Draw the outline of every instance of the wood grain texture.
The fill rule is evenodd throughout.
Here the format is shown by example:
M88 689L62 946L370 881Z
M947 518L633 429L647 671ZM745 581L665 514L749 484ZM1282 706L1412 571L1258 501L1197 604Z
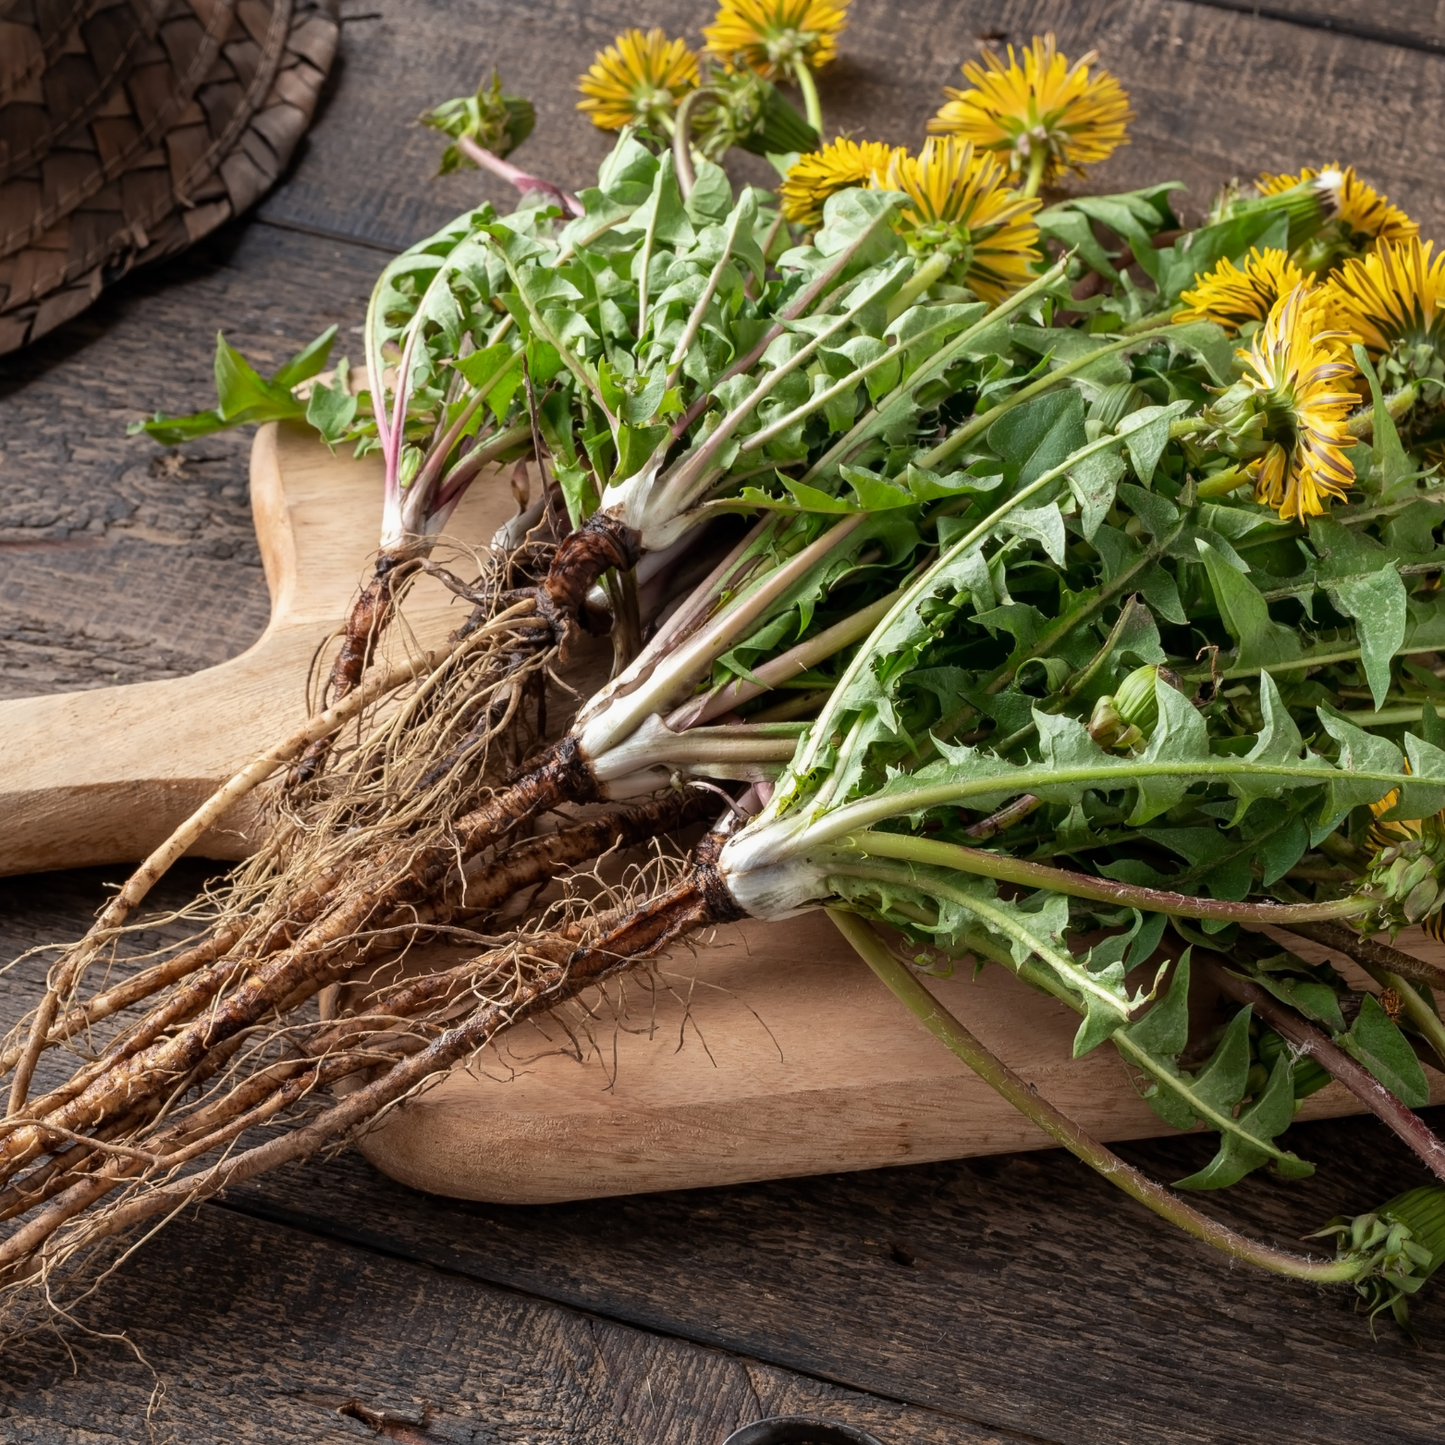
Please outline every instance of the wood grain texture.
M1088 1445L1241 1445L1265 1438L1286 1445L1420 1445L1435 1441L1445 1397L1445 1310L1437 1296L1421 1299L1415 1346L1383 1328L1375 1341L1344 1293L1325 1294L1236 1267L1181 1239L1071 1158L1055 1152L606 1201L518 1209L422 1198L367 1174L355 1156L250 1184L229 1197L232 1207L555 1299L643 1327L679 1335L971 1419L997 1431ZM1423 1181L1423 1175L1373 1120L1304 1125L1290 1136L1303 1155L1335 1161L1314 1179L1288 1185L1258 1177L1203 1203L1208 1212L1288 1247L1332 1215ZM1123 1148L1130 1161L1164 1179L1179 1178L1208 1158L1202 1140L1179 1139Z
M155 410L182 414L212 403L211 361L218 327L264 370L271 371L328 325L340 325L337 352L359 353L359 327L377 263L375 252L255 226L230 228L162 267L128 276L69 326L0 364L0 697L24 696L190 674L238 654L261 634L271 613L247 492L252 427L164 451L147 437L126 438L126 423Z
M709 1346L893 1400L912 1402L1004 1438L1086 1445L1252 1445L1262 1438L1288 1445L1433 1445L1445 1375L1445 1301L1428 1291L1416 1308L1418 1346L1383 1328L1375 1342L1347 1299L1236 1268L1174 1234L1069 1157L1054 1152L540 1207L471 1204L420 1195L379 1175L355 1153L285 1171L230 1192L225 1207L280 1229L263 1237L285 1273L250 1275L255 1310L240 1315L223 1266L213 1301L195 1291L219 1267L207 1234L178 1229L158 1246L175 1271L119 1276L104 1304L110 1320L163 1325L145 1344L167 1343L162 1378L219 1395L248 1371L265 1382L290 1381L273 1342L294 1317L306 1351L313 1314L298 1306L287 1229L577 1308L602 1319ZM1373 1119L1306 1124L1290 1132L1290 1145L1325 1165L1313 1180L1286 1183L1259 1176L1202 1204L1212 1214L1288 1247L1335 1213L1350 1213L1424 1180L1420 1168ZM102 896L102 870L52 876L43 896L23 879L0 880L0 945L4 954L75 933ZM380 1347L373 1315L338 1310L325 1327L340 1359L363 1349L382 1383L411 1368L410 1334L392 1327ZM1131 1162L1168 1181L1204 1164L1210 1142L1188 1137L1122 1147ZM78 1386L138 1395L137 1374L123 1357L89 1354ZM0 980L7 1011L33 999L43 964L34 958ZM201 864L189 861L156 901L173 907L199 884ZM179 1291L197 1353L171 1337L172 1295ZM259 1409L256 1394L216 1401L228 1423ZM59 1378L37 1374L23 1396L30 1410L50 1411L42 1386ZM147 1440L136 1410L114 1427L120 1439ZM308 1272L301 1277L328 1311L339 1297ZM635 1360L616 1373L642 1391L647 1372ZM245 1321L260 1318L272 1331L247 1336ZM236 1438L198 1428L179 1439ZM608 1424L577 1439L614 1440ZM458 1307L438 1291L437 1317ZM210 1375L197 1354L225 1362Z
M392 1113L360 1142L364 1154L386 1173L414 1187L462 1198L526 1205L1052 1147L1046 1137L953 1057L895 1002L819 913L776 923L730 925L600 997L591 994L557 1020L521 1026L477 1059ZM1097 1137L1112 1141L1153 1137L1170 1131L1133 1089L1120 1058L1109 1047L1071 1058L1077 1015L993 967L974 980L966 964L951 978L929 981L936 997L1045 1096ZM1300 1122L1361 1111L1344 1087L1332 1085L1304 1102ZM1422 936L1401 945L1445 961L1445 949ZM1437 1100L1445 1100L1445 1078L1432 1072Z
M1019 44L1049 29L1071 56L1094 47L1129 92L1137 114L1129 144L1091 174L1093 188L1117 191L1173 177L1185 181L1197 211L1228 178L1335 160L1351 162L1420 220L1428 233L1445 229L1445 200L1436 181L1445 153L1445 57L1181 0L853 0L837 63L820 81L828 124L839 129L917 147L946 85L959 83L958 65L976 54L982 37ZM366 19L346 25L345 70L330 104L310 133L308 165L260 209L268 219L401 247L484 195L511 209L506 188L471 171L419 185L441 150L435 134L409 124L421 106L466 93L495 63L509 87L534 99L538 127L516 158L529 169L571 188L588 183L610 140L575 113L575 81L596 50L629 25L658 25L697 44L709 8L692 0L460 0L365 0ZM1397 9L1428 29L1428 0L1376 9L1370 19L1394 26ZM738 169L767 183L768 169Z
M353 1402L390 1420L392 1438L453 1445L715 1445L736 1427L772 1413L812 1414L863 1426L893 1445L1006 1445L1000 1435L968 1422L798 1376L757 1361L630 1328L499 1289L207 1207L143 1251L82 1321L93 1330L124 1331L150 1369L119 1343L74 1335L78 1370L59 1346L34 1345L7 1353L0 1389L0 1436L10 1445L111 1445L147 1439L147 1410L154 1441L263 1445L376 1440L371 1428L340 1411Z
M1362 6L1355 0L1274 0L1258 5L1251 0L1190 0L1195 3L1247 13L1271 19L1285 18L1299 25L1333 30L1337 33L1393 44L1445 52L1445 5L1439 0L1391 0L1388 4L1371 7Z
M1378 1345L1343 1300L1224 1268L1125 1203L1070 1159L1051 1153L537 1208L465 1204L421 1196L387 1180L354 1154L260 1181L230 1198L256 1232L231 1232L207 1209L110 1283L102 1317L144 1333L178 1414L150 1435L142 1414L153 1381L121 1352L83 1345L78 1378L62 1356L0 1366L0 1438L40 1442L375 1439L306 1393L338 1372L365 1403L403 1411L427 1400L441 1411L434 1438L480 1442L719 1441L728 1420L706 1415L706 1400L736 1377L698 1366L655 1375L648 1334L607 1359L613 1399L676 1398L671 1415L638 1417L579 1408L509 1348L508 1325L553 1368L567 1360L510 1315L467 1313L478 1281L501 1284L643 1330L738 1352L762 1403L804 1401L824 1377L898 1400L936 1401L944 1422L862 1415L883 1440L1118 1442L1433 1442L1438 1436L1445 1314L1429 1293L1416 1311L1420 1348L1382 1328ZM226 230L154 273L128 276L89 312L0 368L0 688L12 696L186 673L236 655L266 624L267 598L245 498L247 436L213 437L172 454L120 435L124 421L158 406L175 412L206 404L215 327L272 366L334 320L345 344L379 263L378 251L257 225ZM1136 94L1136 139L1099 178L1117 187L1177 169L1201 197L1225 174L1326 159L1352 159L1438 230L1439 59L1186 3L891 6L868 0L874 19L845 36L856 62L830 79L832 115L909 142L983 29L1053 20L1064 44L1098 44ZM408 121L425 104L467 88L496 55L510 83L548 82L539 134L518 157L530 163L554 130L560 155L583 177L606 141L572 124L572 78L623 23L695 25L708 6L471 6L352 0L325 131L312 133L273 213L276 221L398 246L484 192L480 177L424 181L436 143ZM1324 1219L1423 1180L1377 1124L1356 1119L1296 1129L1299 1151L1339 1163L1301 1185L1255 1179L1204 1206L1288 1244ZM0 880L2 956L79 933L117 870ZM1201 1140L1124 1146L1129 1158L1167 1179L1203 1163ZM1317 0L1310 8L1401 27L1435 5ZM371 1295L336 1288L331 1277L403 1257L437 1267L416 1287L399 1273L371 1273ZM0 1011L11 1018L33 998L34 975L0 974ZM339 1237L369 1250L297 1253L287 1220L318 1244ZM1115 53L1132 24L1156 39L1137 62ZM448 1317L489 1322L439 1345ZM481 1421L485 1408L518 1402L517 1423ZM194 890L204 875L187 863L176 881ZM920 36L910 28L930 14L941 28Z
M381 523L381 459L358 460L334 455L299 425L261 427L253 444L250 487L257 539L273 606L267 628L253 646L235 659L185 677L0 702L0 726L17 760L0 781L0 809L9 824L0 838L0 873L21 873L143 858L246 762L294 731L306 719L306 680L318 649L344 619L374 551ZM393 629L390 646L437 646L462 615L452 594L432 578L421 578L407 594L406 627ZM489 472L472 487L452 519L453 534L483 546L516 508L510 492ZM260 839L255 795L220 820L193 850L207 857L238 858L253 852Z

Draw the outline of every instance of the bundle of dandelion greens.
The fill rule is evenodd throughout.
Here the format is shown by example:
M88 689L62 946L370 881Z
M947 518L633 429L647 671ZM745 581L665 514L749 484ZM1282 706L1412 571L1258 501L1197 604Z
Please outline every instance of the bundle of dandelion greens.
M237 777L145 866L55 967L45 1001L6 1044L12 1098L0 1139L0 1263L17 1323L34 1299L80 1289L148 1220L349 1136L523 1019L558 1007L713 923L823 908L888 987L958 1056L1058 1141L1155 1212L1230 1255L1296 1278L1347 1284L1395 1316L1445 1257L1445 1188L1430 1184L1326 1229L1337 1258L1310 1258L1246 1240L1123 1163L1045 1102L940 1007L916 974L967 958L1001 966L1080 1012L1076 1055L1108 1043L1167 1124L1216 1130L1218 1155L1176 1189L1221 1189L1261 1167L1297 1179L1314 1167L1280 1141L1300 1099L1337 1078L1445 1180L1445 1149L1416 1113L1445 1057L1435 969L1373 936L1445 917L1444 613L1440 602L1445 268L1405 215L1339 165L1227 191L1199 226L1182 227L1165 184L1118 196L1056 193L1125 140L1128 98L1091 55L1071 65L1049 38L967 67L920 152L823 135L813 70L832 57L845 14L822 0L724 0L702 59L660 32L621 35L582 80L583 110L620 135L594 186L574 197L505 159L531 128L531 109L494 81L424 117L453 141L443 165L480 164L518 185L518 211L473 210L385 268L368 309L366 383L326 367L328 335L266 382L220 341L215 412L146 424L165 442L242 421L303 417L329 442L382 453L386 499L377 568L345 631L319 714ZM138 974L88 992L150 885L226 805L290 764L268 844L218 892L201 934ZM534 458L541 489L470 579L431 560L462 491L493 462ZM611 893L573 887L545 910L487 927L518 891L719 812L728 809L687 859L666 851ZM426 566L473 604L464 626L430 655L387 645L408 579ZM548 740L548 680L580 628L611 621L615 677ZM1282 929L1352 957L1381 990L1367 992L1281 948ZM770 155L783 177L777 194L732 186L718 162L733 145ZM71 1078L32 1098L35 1063L54 1047L77 1055ZM1226 1004L1191 1033L1189 988L1202 974ZM427 938L456 945L445 966L398 967ZM799 86L801 117L773 82Z

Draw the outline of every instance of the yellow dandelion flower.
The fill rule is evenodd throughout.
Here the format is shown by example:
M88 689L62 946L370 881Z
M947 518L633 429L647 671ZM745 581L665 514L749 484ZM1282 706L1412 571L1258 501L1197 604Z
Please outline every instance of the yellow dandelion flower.
M1304 274L1284 250L1276 248L1254 248L1241 269L1226 256L1211 270L1198 277L1195 289L1182 291L1180 298L1184 305L1172 318L1176 322L1203 320L1213 321L1232 333L1249 320L1264 320L1280 297L1305 280Z
M949 138L930 138L917 158L900 149L892 154L886 172L874 170L873 187L901 191L909 198L899 217L915 249L946 250L956 257L952 270L980 299L995 304L1030 280L1030 264L1039 259L1037 225L1032 216L1040 202L1004 185L1004 171L993 155L976 153L972 143Z
M714 24L703 28L708 52L719 58L730 71L749 69L769 80L794 77L800 66L815 71L832 61L837 54L836 37L847 26L846 11L848 0L758 0L722 0Z
M578 87L585 97L576 108L590 115L595 125L607 131L638 123L659 126L672 113L681 97L699 84L698 60L682 39L669 40L659 27L645 34L635 27L618 36L612 45L599 53L586 75L579 78Z
M1420 838L1422 833L1422 820L1383 820L1382 815L1398 806L1400 795L1398 789L1392 789L1389 793L1369 806L1374 817L1370 830L1370 840L1378 849L1403 840ZM1403 766L1408 772L1409 766L1407 761Z
M1126 124L1134 118L1127 95L1114 77L1102 69L1089 73L1097 55L1091 51L1072 65L1057 50L1053 34L1035 38L1018 61L1010 45L1007 66L992 52L984 52L983 62L966 62L961 69L973 89L944 88L948 101L928 124L930 132L957 136L1006 159L1010 174L1025 177L1028 194L1055 183L1066 170L1083 175L1085 165L1101 162L1127 141Z
M1398 343L1426 345L1445 352L1445 254L1432 258L1433 243L1414 236L1400 244L1382 242L1363 258L1349 258L1326 285L1334 323L1358 337L1373 355L1381 355Z
M1398 242L1418 235L1419 227L1406 214L1358 177L1353 166L1342 168L1336 163L1318 170L1306 167L1297 174L1262 174L1255 184L1262 195L1274 195L1311 180L1330 195L1335 215L1350 232L1375 240Z
M833 193L855 186L867 187L875 171L886 173L896 149L881 142L857 142L844 138L839 138L817 151L803 155L790 169L778 191L782 211L789 222L811 228L821 223L824 203Z
M1346 421L1359 396L1347 386L1355 368L1341 354L1339 333L1329 330L1317 290L1301 282L1278 300L1247 350L1239 352L1246 365L1243 381L1264 416L1263 437L1268 449L1247 468L1255 486L1256 501L1275 507L1282 519L1300 521L1327 512L1330 499L1341 499L1354 479L1354 470L1344 451L1355 444Z

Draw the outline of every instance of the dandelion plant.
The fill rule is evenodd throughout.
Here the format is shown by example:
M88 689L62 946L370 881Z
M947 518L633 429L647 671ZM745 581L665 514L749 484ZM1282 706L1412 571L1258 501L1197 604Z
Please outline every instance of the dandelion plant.
M142 1222L351 1134L524 1018L553 1009L719 921L824 911L882 982L942 1043L1060 1144L1171 1224L1233 1258L1298 1279L1352 1286L1367 1309L1398 1318L1445 1257L1445 1147L1418 1113L1445 1061L1439 969L1394 945L1401 928L1445 929L1445 481L1445 265L1401 210L1338 164L1231 186L1189 227L1170 181L1123 194L1060 193L1127 139L1128 97L1091 54L1071 64L1050 37L968 66L919 148L826 134L814 74L834 57L846 7L815 0L725 0L700 52L660 31L619 35L580 82L582 113L617 138L595 181L574 196L506 159L531 129L532 110L493 79L423 117L450 141L442 167L484 166L517 185L519 208L475 207L386 266L367 308L364 372L330 364L330 333L265 379L221 340L214 411L143 424L167 444L247 421L291 421L384 462L379 561L335 658L326 708L236 777L142 868L90 933L57 962L43 1003L0 1047L12 1094L0 1145L0 1272L11 1308L90 1276ZM1213 1157L1170 1187L1143 1177L1030 1089L930 994L930 973L997 966L1076 1012L1075 1056L1107 1048L1164 1126L1212 1133ZM1298 1104L1333 1078L1396 1133L1435 1180L1381 1204L1362 1179L1358 1213L1319 1230L1336 1257L1267 1247L1216 1224L1193 1198L1263 1171L1298 1180L1324 1162L1290 1129ZM216 895L198 936L125 982L86 988L147 889L217 811L286 766L272 838ZM459 499L515 459L520 510L478 570L435 561ZM673 835L707 817L715 824L692 852L664 851L606 895L575 881L554 902L495 921L508 902L615 847ZM386 628L423 565L471 604L447 643L399 668L386 656ZM559 672L584 630L612 632L613 676L558 723ZM114 1030L62 1086L31 1097L36 1060L103 1025ZM776 192L731 183L720 161L734 145L769 155L783 178ZM404 973L396 964L423 937L456 942L453 961ZM1362 973L1305 961L1293 937L1351 959Z

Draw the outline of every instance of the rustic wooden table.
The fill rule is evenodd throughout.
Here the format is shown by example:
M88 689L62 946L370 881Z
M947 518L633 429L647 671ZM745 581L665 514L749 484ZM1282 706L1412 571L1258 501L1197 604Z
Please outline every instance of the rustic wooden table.
M536 1209L464 1205L407 1192L350 1154L249 1185L177 1222L109 1281L66 1346L39 1341L0 1363L0 1437L7 1441L337 1441L381 1433L409 1441L715 1444L739 1424L769 1413L812 1412L868 1426L888 1445L934 1442L1437 1441L1445 1401L1445 1301L1420 1306L1416 1345L1384 1326L1377 1342L1343 1300L1230 1268L1155 1223L1066 1156L1042 1154ZM0 369L0 695L13 696L183 674L238 653L262 628L268 607L245 498L247 436L212 438L171 453L122 435L125 421L153 407L182 411L203 400L218 325L252 357L275 363L330 322L352 346L372 277L387 255L494 188L475 174L427 180L438 146L410 120L423 105L467 90L491 64L538 103L538 131L519 158L562 183L583 184L606 143L573 113L573 80L596 48L629 23L696 33L708 7L699 0L345 0L343 49L325 106L289 177L251 216L164 269L131 277L80 319ZM1095 45L1134 98L1133 142L1094 177L1101 190L1178 176L1197 207L1229 175L1351 160L1438 235L1445 234L1445 2L1272 0L856 0L842 60L822 87L831 122L915 145L940 90L978 45L1054 29L1071 56ZM1348 1161L1298 1185L1257 1177L1208 1208L1282 1241L1366 1201L1354 1180L1367 1172L1380 1199L1422 1177L1372 1120L1302 1127L1301 1151ZM0 882L0 956L78 933L116 869ZM1197 1168L1207 1144L1184 1138L1123 1151L1166 1179ZM0 1016L12 1018L35 989L35 970L0 975ZM189 865L169 887L177 900L205 876Z

